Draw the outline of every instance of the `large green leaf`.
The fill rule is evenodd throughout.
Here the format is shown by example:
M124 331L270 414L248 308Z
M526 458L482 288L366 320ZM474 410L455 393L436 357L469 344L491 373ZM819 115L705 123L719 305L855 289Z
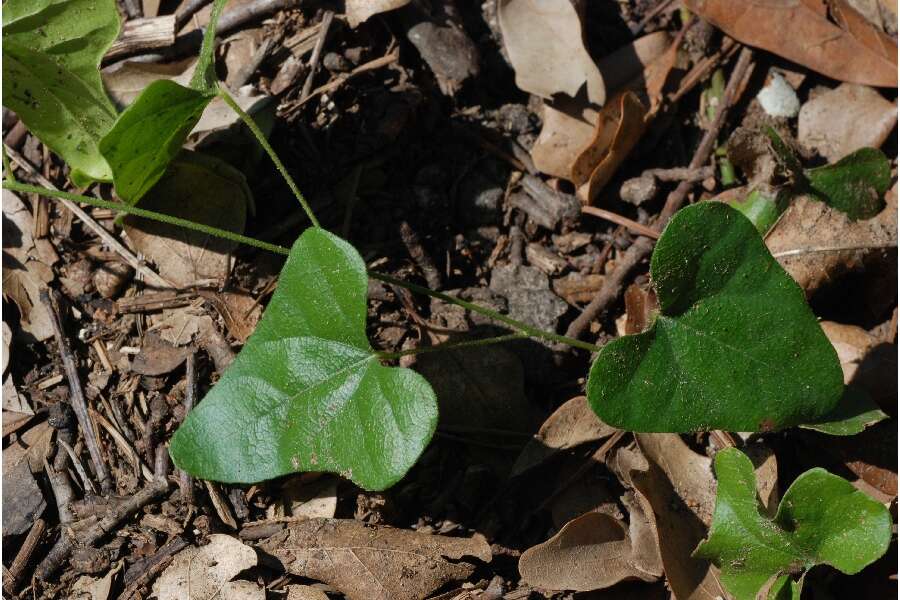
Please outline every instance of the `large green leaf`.
M3 7L2 53L3 57L3 103L15 112L35 135L72 167L95 179L108 180L112 175L98 148L99 140L109 131L116 117L115 109L105 93L98 69L102 56L119 34L120 22L115 0L7 0Z
M184 142L199 120L204 110L216 93L214 62L215 31L218 18L228 0L216 0L190 87L185 87L168 79L152 82L119 117L109 132L100 143L100 150L110 165L117 194L124 201L133 205L163 176L167 167L181 149Z
M769 254L753 224L735 209L718 202L706 202L683 209L674 216L658 242L651 261L651 274L660 304L660 314L651 328L640 334L622 337L610 342L599 353L590 371L587 390L592 407L604 422L622 429L644 432L683 432L714 429L737 431L771 430L816 421L837 405L843 390L842 374L837 355L806 304L802 291Z
M434 392L424 378L409 369L384 367L365 336L367 276L363 261L352 245L321 229L311 227L297 240L280 276L278 288L256 330L229 369L173 436L169 450L177 466L199 478L230 482L255 482L298 471L326 471L339 473L369 490L385 489L401 478L424 450L436 427L437 406Z
M885 507L854 487L847 481L820 468L811 469L798 477L785 493L773 521L763 516L756 498L755 477L751 461L739 450L732 448L718 452L715 462L718 484L716 506L709 536L695 551L695 556L709 559L721 569L721 582L737 600L754 599L761 587L773 578L788 574L800 575L817 564L828 564L847 574L855 574L886 553L892 534L892 518Z

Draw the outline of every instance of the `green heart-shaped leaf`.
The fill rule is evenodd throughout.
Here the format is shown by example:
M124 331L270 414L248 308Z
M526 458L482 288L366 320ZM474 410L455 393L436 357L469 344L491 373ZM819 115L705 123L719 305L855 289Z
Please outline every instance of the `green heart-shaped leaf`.
M891 170L890 161L880 150L873 148L861 148L833 164L806 170L805 175L814 194L829 205L844 212L853 220L872 218L885 207L884 197L891 185Z
M216 0L190 87L185 87L171 80L158 80L148 85L127 109L117 119L109 132L100 143L100 150L111 168L117 195L132 206L163 176L169 164L181 150L186 139L197 123L206 107L216 95L216 83L214 65L215 30L219 16L227 0Z
M119 34L120 22L115 0L7 0L3 6L2 81L3 103L15 112L37 137L74 168L95 179L110 180L111 172L98 147L100 139L109 131L116 117L115 109L105 93L99 72L99 65L103 55Z
M709 559L721 569L721 581L737 600L754 599L762 586L772 579L787 574L800 575L817 564L828 564L847 574L855 574L886 553L892 537L892 521L889 511L881 504L855 488L847 481L820 468L811 469L800 475L787 490L773 520L762 517L757 500L753 466L749 458L737 449L731 448L718 452L715 462L718 485L716 505L708 539L697 548L695 556Z
M751 222L733 208L715 201L684 208L674 216L657 244L650 264L661 312L649 331L613 340L600 351L590 371L587 392L593 409L605 423L622 429L644 432L683 432L714 429L737 431L770 430L817 421L835 407L843 391L842 371L836 354L805 302L803 292L770 255Z
M188 416L171 440L170 452L177 466L197 477L216 481L251 483L298 471L324 471L340 473L368 490L383 490L398 481L418 458L432 436L438 419L436 397L427 381L411 369L384 367L365 336L367 276L363 261L352 245L321 229L310 228L297 240L281 273L277 289L259 325L235 361L200 404Z

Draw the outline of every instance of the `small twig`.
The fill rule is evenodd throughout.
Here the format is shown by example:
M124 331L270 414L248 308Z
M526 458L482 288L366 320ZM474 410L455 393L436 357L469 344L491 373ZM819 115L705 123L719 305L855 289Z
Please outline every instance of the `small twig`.
M63 439L59 439L58 443L68 455L71 463L82 482L85 491L89 490L96 495L96 489L93 483L87 475L73 448Z
M569 326L565 335L570 338L578 338L587 328L590 323L613 303L621 292L626 278L636 266L650 254L655 242L647 237L636 240L631 246L616 262L616 267L605 279L603 284L597 294L583 311ZM714 121L704 135L689 165L688 169L696 169L707 162L724 123L728 110L735 101L738 87L745 77L750 66L753 53L748 47L743 47L725 90ZM681 206L693 184L689 181L682 181L669 196L655 224L655 229L661 232L672 216Z
M897 241L892 242L868 245L864 244L858 244L838 246L804 247L773 253L772 256L777 259L814 253L849 252L867 250L872 250L897 248Z
M401 221L400 228L400 236L410 256L419 268L428 285L429 288L436 290L442 289L442 282L441 275L430 256L424 248L418 235L411 227L407 221Z
M51 292L43 289L40 293L40 299L48 312L58 347L61 360L68 380L70 393L69 400L83 433L86 445L90 454L95 473L99 480L103 492L108 493L112 491L111 480L101 454L97 434L89 417L87 404L84 397L75 359L64 334L61 317L55 301L55 297L51 297Z
M727 60L739 47L732 38L725 37L719 51L697 63L685 77L681 81L679 88L668 99L670 103L675 103L692 90L719 64Z
M194 406L196 391L196 353L192 353L187 357L186 364L186 383L184 401L184 413L186 418ZM192 477L185 471L178 469L178 483L180 490L181 501L190 506L194 501Z
M303 86L300 97L300 103L304 102L311 92L313 81L316 75L321 55L334 15L333 11L326 10L322 18L319 33L310 59L308 64L309 72Z
M704 180L715 175L715 169L709 165L705 165L695 169L679 167L680 168L656 169L650 169L643 172L642 175L649 175L660 181L666 182L685 181L690 181L695 182Z
M56 572L70 555L77 545L87 546L91 545L103 536L110 533L127 518L168 490L169 485L167 479L154 479L154 481L132 496L124 500L109 510L104 518L82 530L77 535L68 528L64 528L60 538L37 568L35 574L38 579L45 580Z
M342 77L338 77L314 90L303 100L298 101L290 110L295 110L321 94L333 92L339 88L345 83L354 77L366 72L382 68L396 62L399 58L399 50L396 49L386 55L365 63L354 69L349 73Z
M176 13L175 17L176 31L181 29L193 15L212 0L188 0L182 7L180 11Z
M175 288L173 284L167 281L139 260L114 236L105 228L98 223L75 203L67 199L59 198L59 202L80 219L108 246L119 255L133 268L142 274L155 285L164 288ZM4 145L10 159L43 187L53 190L59 189L45 178L19 153L7 145Z
M634 233L655 239L659 238L660 234L657 230L632 220L619 214L592 206L583 206L581 210L583 214L588 214L620 225L630 230Z
M150 583L170 562L173 556L189 544L182 536L175 536L164 544L153 556L142 560L139 567L135 566L137 572L133 573L129 570L129 576L125 582L125 588L118 597L122 600L129 600L144 597L138 593L142 587Z
M32 555L37 547L43 534L46 529L46 523L42 518L38 518L34 523L16 555L11 565L3 582L3 589L9 596L14 596L22 573L31 559Z

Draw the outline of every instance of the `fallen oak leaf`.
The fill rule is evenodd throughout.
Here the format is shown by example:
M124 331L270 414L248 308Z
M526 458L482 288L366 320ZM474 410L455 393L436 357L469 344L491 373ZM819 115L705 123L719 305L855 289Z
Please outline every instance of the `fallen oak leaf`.
M549 99L560 93L575 98L582 88L586 88L585 98L591 103L601 107L606 101L607 91L600 70L586 48L583 20L584 2L570 0L500 0L497 9L498 21L503 37L503 43L516 75L516 84L521 90Z
M886 207L872 219L852 221L846 214L815 199L803 196L794 199L779 220L767 235L765 241L769 250L787 272L804 290L808 297L829 282L839 279L842 275L883 261L886 249L897 246L897 184L885 196Z
M897 87L897 43L887 35L876 30L851 8L846 0L780 0L761 2L734 3L727 0L686 0L687 7L740 42L767 50L837 80L881 87ZM835 18L836 25L829 17Z
M570 521L552 538L525 551L519 560L519 571L524 581L530 585L551 590L589 591L607 588L622 581L633 579L653 582L663 573L658 556L635 544L638 539L645 545L652 524L634 510L629 527L608 514L597 512L589 512Z
M374 15L398 9L408 4L411 0L346 0L345 5L345 10L347 18L350 25L354 29Z
M321 581L336 588L351 600L420 600L448 582L465 580L475 571L476 561L491 562L491 550L483 536L477 534L471 538L453 538L382 526L369 526L353 519L325 519L319 518L297 523L262 542L259 548L279 561L288 573Z
M231 581L242 571L257 565L257 557L255 551L235 538L221 534L210 534L209 544L199 547L188 547L176 554L172 562L159 577L153 585L153 593L160 600L207 600L214 597L223 600L265 600L265 592L258 584L248 581Z
M602 422L592 411L585 396L578 396L567 401L554 411L541 426L538 432L523 449L512 468L510 477L514 477L542 464L560 452L577 447L582 444L601 440L612 435L618 430Z

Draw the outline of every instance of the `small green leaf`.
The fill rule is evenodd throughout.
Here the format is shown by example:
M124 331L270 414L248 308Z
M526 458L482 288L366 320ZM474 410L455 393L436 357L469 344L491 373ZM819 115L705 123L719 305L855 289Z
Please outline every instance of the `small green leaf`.
M109 132L100 143L100 150L110 165L117 194L127 203L134 205L162 176L171 160L177 155L207 106L216 95L217 87L214 65L215 32L218 19L227 0L216 0L190 87L184 87L170 80L160 80L152 82L119 117Z
M718 488L715 511L708 539L700 544L693 555L713 561L721 570L721 582L737 600L754 600L760 588L775 576L800 575L817 564L828 564L847 574L855 574L885 554L891 539L892 519L887 509L843 479L820 468L811 469L800 475L785 493L774 520L763 517L756 498L755 477L751 461L738 449L730 448L718 453L715 460ZM784 581L772 587L779 597L796 597L795 593L784 595Z
M367 276L363 261L352 245L321 229L311 227L298 238L280 276L278 288L257 328L233 364L172 437L170 452L176 465L198 478L229 482L252 483L299 471L324 471L340 473L368 490L382 490L392 485L408 471L430 440L437 422L437 398L426 380L410 369L384 367L365 336Z
M872 218L885 207L884 197L891 184L890 160L879 150L874 148L862 148L833 164L804 171L812 192L828 205L844 212L853 220Z
M836 353L806 303L802 291L771 256L751 222L733 208L718 202L703 202L681 210L673 217L657 244L651 262L651 274L660 304L660 314L651 328L639 334L618 338L601 349L590 371L586 392L592 407L604 423L623 429L641 432L684 432L714 429L753 431L777 429L816 421L835 407L843 391L842 371Z
M15 112L36 136L74 168L94 179L109 180L112 174L99 150L99 141L111 127L116 117L115 109L105 93L99 73L99 65L103 55L118 35L120 26L115 0L7 0L3 6L2 82L3 103Z
M818 431L829 435L842 436L854 435L862 432L868 427L885 419L889 416L881 411L867 392L861 387L854 385L847 385L840 402L835 409L816 423L803 425L800 427Z
M119 117L112 129L101 141L100 149L111 167L117 194L126 202L133 205L162 177L169 163L181 151L183 143L200 118L211 97L195 90L184 87L170 80L158 80L146 87L140 95Z
M783 170L785 175L795 183L802 184L805 180L802 167L795 153L783 140L773 127L766 127L766 133L770 141L772 150L779 165Z

